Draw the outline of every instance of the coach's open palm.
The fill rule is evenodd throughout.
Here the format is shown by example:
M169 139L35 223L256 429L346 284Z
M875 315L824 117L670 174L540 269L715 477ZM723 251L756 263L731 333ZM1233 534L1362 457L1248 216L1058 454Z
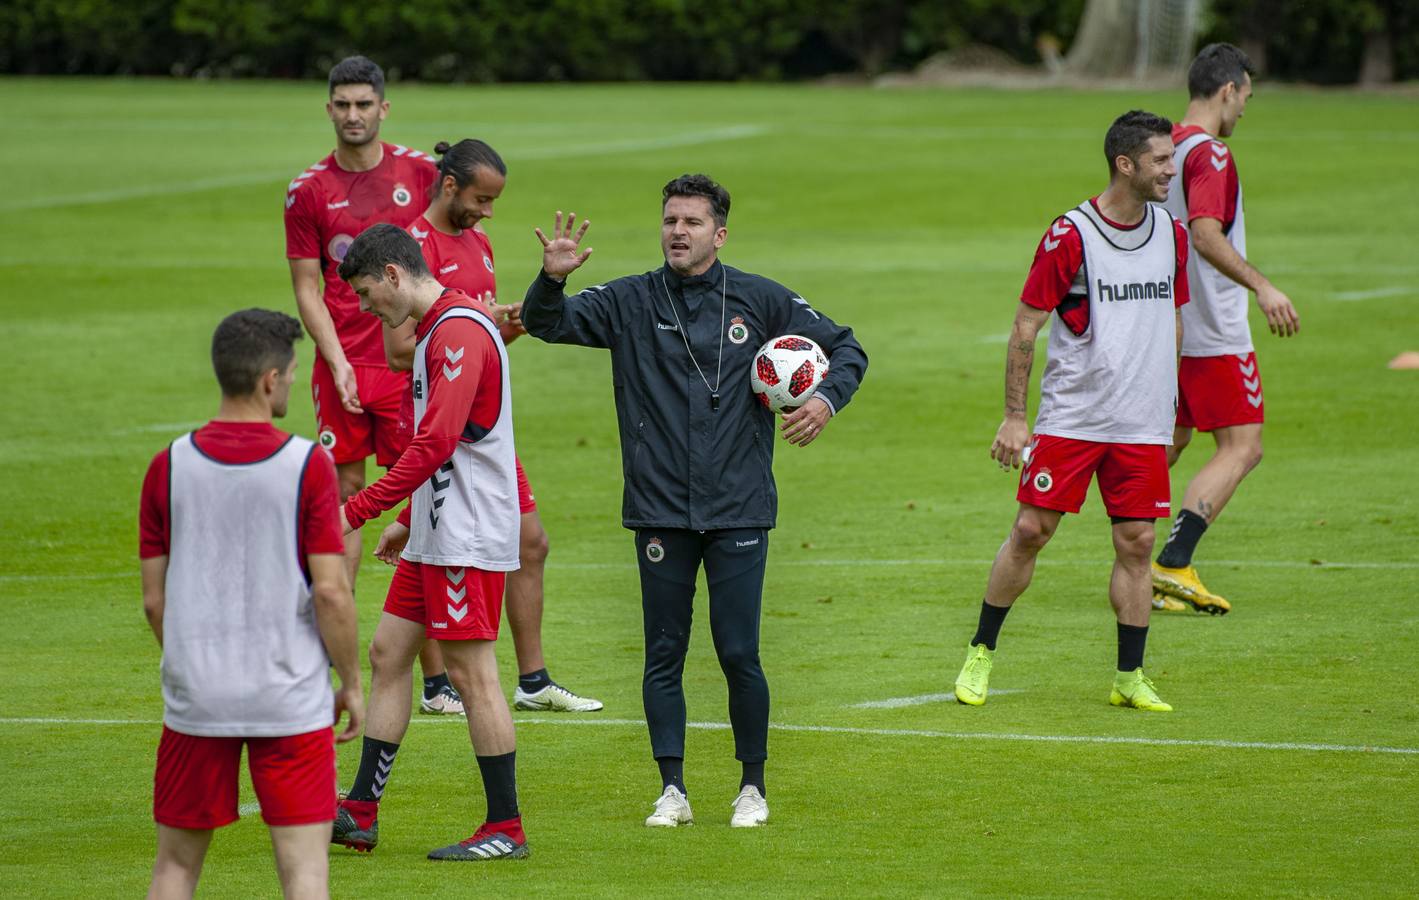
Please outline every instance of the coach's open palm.
M564 224L562 211L557 210L551 240L538 227L535 232L544 247L543 260L543 269L548 275L559 279L563 279L582 265L592 253L591 247L580 252L580 243L589 226L589 220L585 220L579 229L573 235L573 227L576 217L574 212L567 215Z

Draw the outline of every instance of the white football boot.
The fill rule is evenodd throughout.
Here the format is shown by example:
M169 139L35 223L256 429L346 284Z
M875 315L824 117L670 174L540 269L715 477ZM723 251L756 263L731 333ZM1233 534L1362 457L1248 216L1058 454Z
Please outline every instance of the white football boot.
M455 689L450 685L445 685L431 698L421 698L420 709L420 714L437 715L465 715L465 710L463 702Z
M671 784L654 803L654 812L644 820L647 827L674 827L693 824L693 815L686 796Z
M732 803L734 811L730 821L730 827L755 827L763 824L768 820L769 812L767 801L754 785L745 785Z
M519 684L515 691L513 704L516 709L561 712L590 712L603 710L602 702L593 698L580 696L555 683L551 683L539 690L531 693L526 692Z

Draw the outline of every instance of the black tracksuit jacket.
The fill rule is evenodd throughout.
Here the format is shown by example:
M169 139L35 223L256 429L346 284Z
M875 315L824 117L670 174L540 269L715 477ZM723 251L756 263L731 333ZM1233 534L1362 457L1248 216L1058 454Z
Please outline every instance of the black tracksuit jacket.
M814 395L827 401L836 415L847 405L865 373L868 359L850 329L836 324L782 284L715 262L705 274L683 278L668 267L594 286L567 298L562 284L541 273L527 291L521 315L527 332L545 341L609 349L621 443L624 482L623 523L626 528L669 528L701 530L775 527L778 497L771 469L777 418L751 394L750 371L756 350L770 338L795 333L815 340L830 358L829 373ZM712 408L710 392L687 353L685 338L711 387L715 384L721 334L724 338L718 410ZM721 279L726 305L721 325Z

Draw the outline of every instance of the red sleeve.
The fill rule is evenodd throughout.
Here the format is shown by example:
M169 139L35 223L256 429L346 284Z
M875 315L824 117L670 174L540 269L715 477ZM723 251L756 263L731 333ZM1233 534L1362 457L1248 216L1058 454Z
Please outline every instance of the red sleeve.
M1224 230L1229 229L1234 218L1238 180L1235 164L1226 145L1218 141L1202 141L1193 148L1184 163L1183 182L1188 212L1188 222L1200 218L1213 218L1223 223Z
M317 201L316 192L308 180L293 183L287 193L285 204L286 255L288 259L318 259L322 256L318 212L315 208Z
M1053 311L1066 296L1083 262L1082 238L1075 227L1066 219L1060 216L1044 235L1038 247L1020 298L1027 305L1046 311Z
M339 520L339 495L335 469L332 459L328 453L317 450L311 453L302 478L299 528L300 532L300 554L303 560L308 554L343 554L345 548Z
M139 525L140 535L140 558L145 559L168 555L170 547L169 491L170 451L166 448L153 458L144 479L141 492Z
M411 505L406 505L399 513L396 518L396 521L407 528L411 526L412 513L412 509Z
M479 388L488 365L500 366L500 359L491 337L482 325L463 317L453 317L440 324L429 340L425 351L429 378L427 406L417 432L393 468L384 476L349 499L344 507L351 527L357 527L408 497L450 458L470 422Z
M1190 298L1187 263L1189 251L1189 242L1187 229L1180 221L1174 220L1176 255L1176 271L1174 296L1176 308L1188 303Z

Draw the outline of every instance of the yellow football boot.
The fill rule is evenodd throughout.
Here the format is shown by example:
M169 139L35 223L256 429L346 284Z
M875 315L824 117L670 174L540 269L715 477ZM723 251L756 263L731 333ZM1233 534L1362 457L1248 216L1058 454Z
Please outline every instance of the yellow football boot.
M1152 682L1140 668L1129 672L1117 672L1110 698L1110 704L1119 707L1131 708L1154 712L1171 712L1173 707L1160 699Z
M994 651L990 650L982 643L970 647L967 659L954 685L954 694L959 703L967 705L980 706L986 702L989 678L993 663Z
M1232 609L1229 602L1224 598L1209 591L1202 583L1194 567L1190 565L1182 568L1170 568L1161 566L1155 561L1151 566L1153 591L1156 595L1161 594L1187 603L1200 612L1206 612L1213 615L1224 615Z

